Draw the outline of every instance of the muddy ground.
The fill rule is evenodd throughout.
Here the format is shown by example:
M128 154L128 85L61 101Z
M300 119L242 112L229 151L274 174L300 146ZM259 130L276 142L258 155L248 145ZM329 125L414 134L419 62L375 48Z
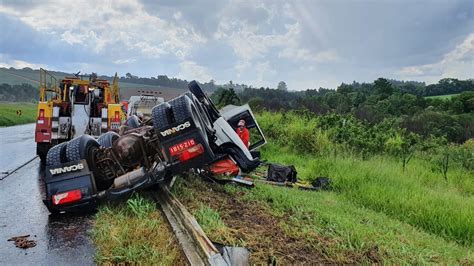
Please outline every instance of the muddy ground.
M289 215L279 217L272 215L270 209L260 202L249 201L241 198L246 194L245 190L237 190L233 192L229 192L225 190L224 186L201 181L197 178L190 178L188 177L186 181L181 183L176 195L185 206L194 214L198 209L204 205L208 206L217 211L220 215L224 223L229 229L220 236L218 240L228 242L221 244L232 245L239 245L244 246L251 251L251 264L271 264L275 263L284 264L307 263L331 263L317 248L313 241L308 241L304 238L298 238L288 235L283 228L287 223ZM216 241L213 236L208 234L212 241ZM319 244L326 239L318 239Z

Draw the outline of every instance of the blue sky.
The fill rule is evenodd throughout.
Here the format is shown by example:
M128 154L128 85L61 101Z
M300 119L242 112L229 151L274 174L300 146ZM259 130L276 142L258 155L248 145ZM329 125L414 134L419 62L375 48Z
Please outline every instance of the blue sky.
M165 74L171 77L208 81L212 79L221 84L230 81L257 86L275 87L281 79L293 90L323 87L334 88L342 82L371 81L379 77L422 81L433 83L444 77L474 78L474 1L439 0L425 1L414 0L348 1L333 0L323 1L310 0L304 1L208 1L156 0L36 1L0 0L0 67L42 67L54 70L92 72L109 75L130 73L147 77Z

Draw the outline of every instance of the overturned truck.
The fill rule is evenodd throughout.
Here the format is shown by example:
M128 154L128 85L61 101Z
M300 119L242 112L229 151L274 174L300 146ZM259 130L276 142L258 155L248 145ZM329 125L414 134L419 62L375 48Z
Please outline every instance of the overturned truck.
M96 139L87 134L53 147L48 153L46 159L45 180L46 196L44 202L51 213L82 211L94 209L101 201L113 200L129 196L133 191L162 183L169 184L175 176L192 169L203 171L221 160L231 160L244 172L253 171L260 163L256 149L267 142L249 106L228 106L219 111L195 81L188 84L189 91L178 97L153 107L151 117L141 122L135 116L128 119L136 119L136 123L128 123L136 126L123 129L119 134L110 131ZM252 144L248 148L233 129L241 119L246 121L247 128L252 132Z

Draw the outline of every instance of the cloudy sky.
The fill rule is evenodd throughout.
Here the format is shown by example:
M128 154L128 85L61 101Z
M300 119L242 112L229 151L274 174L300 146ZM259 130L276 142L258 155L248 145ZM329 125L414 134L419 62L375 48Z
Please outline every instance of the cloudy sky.
M70 1L48 0L38 1L0 0L0 66L27 67L37 68L41 66L53 70L92 72L111 75L117 71L121 75L128 73L146 77L164 74L189 80L209 81L243 83L251 85L276 87L277 81L284 80L292 90L323 87L333 88L342 82L371 81L379 77L435 82L444 77L474 78L474 1L440 0L423 1L415 0L363 0L253 1L133 0L113 0Z

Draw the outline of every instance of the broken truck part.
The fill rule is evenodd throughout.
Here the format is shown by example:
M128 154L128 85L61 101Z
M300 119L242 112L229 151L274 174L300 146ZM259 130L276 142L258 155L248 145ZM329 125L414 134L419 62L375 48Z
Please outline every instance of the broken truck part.
M113 200L130 195L133 191L154 185L171 183L172 177L193 169L204 169L221 160L232 160L242 172L250 172L260 165L260 160L252 155L253 151L263 145L266 141L249 106L229 106L222 115L194 80L188 86L190 91L176 98L153 107L151 117L143 121L135 127L130 127L120 135L114 132L108 132L96 139L88 135L83 135L51 148L46 157L46 197L44 201L50 212L77 211L93 208L103 200ZM255 139L259 139L249 150L239 137L234 129L240 119L245 119L258 135Z

